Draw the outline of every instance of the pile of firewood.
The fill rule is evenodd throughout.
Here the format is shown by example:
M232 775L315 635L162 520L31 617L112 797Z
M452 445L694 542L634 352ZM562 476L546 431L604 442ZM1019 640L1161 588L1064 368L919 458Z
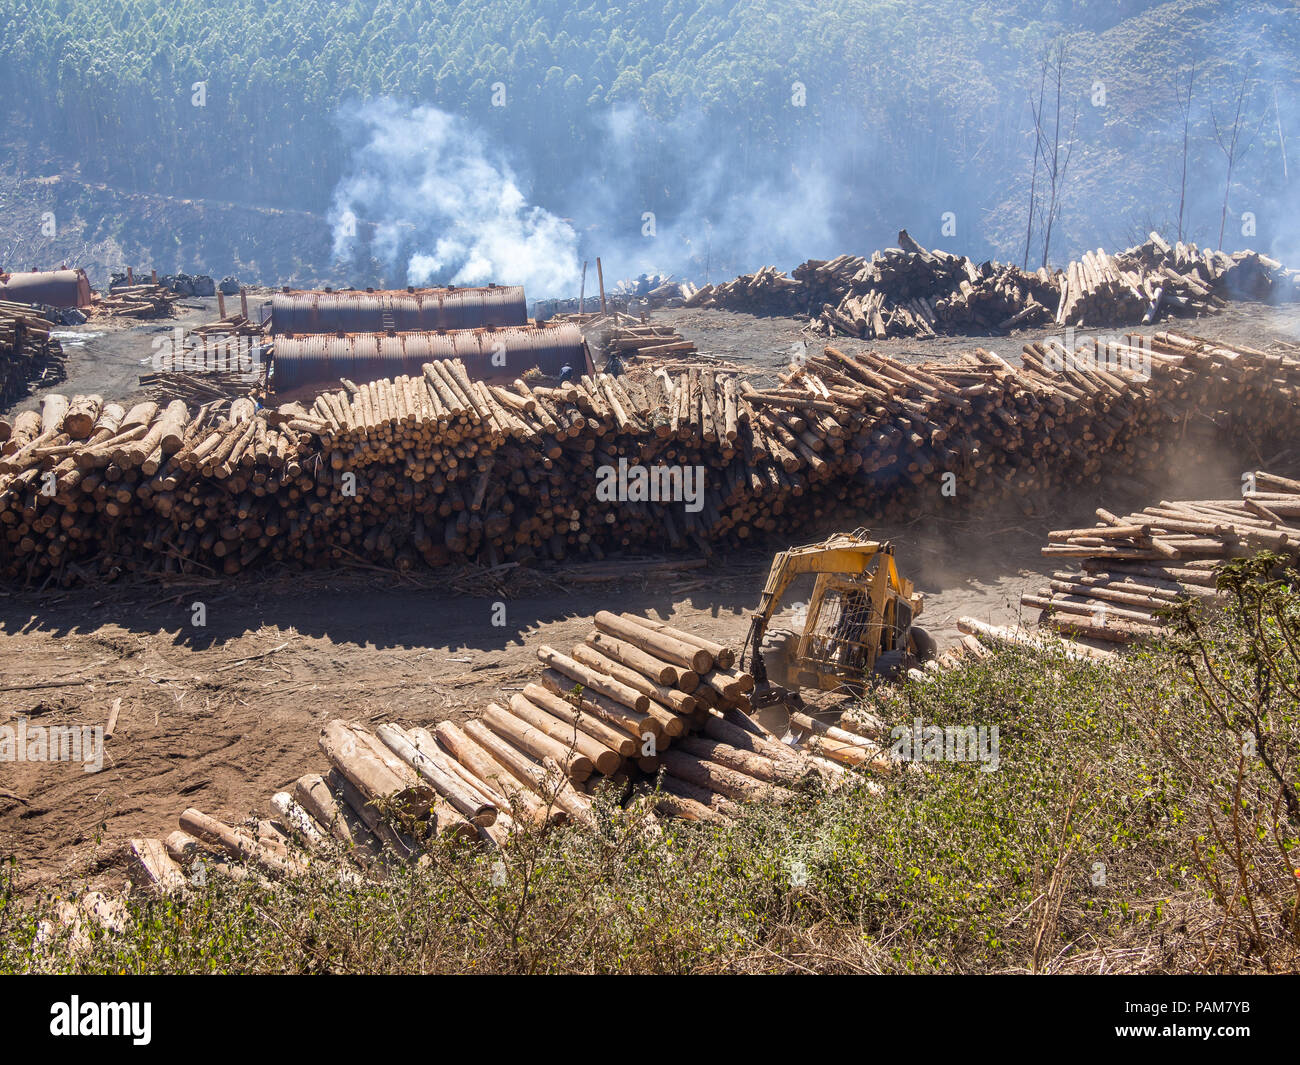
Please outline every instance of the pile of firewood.
M790 314L798 307L799 301L797 294L802 292L801 282L788 276L773 266L765 266L756 272L738 277L731 281L703 286L684 301L686 307L706 307L748 312L756 314Z
M205 323L192 327L191 331L199 336L212 337L262 337L262 330L260 326L252 322L242 314L236 313L209 323Z
M184 297L158 283L123 285L112 289L106 294L99 296L88 310L91 315L148 318L170 317L175 313L173 305Z
M697 353L696 346L669 327L646 324L618 326L611 330L603 346L607 357L615 356L626 363L629 358L642 357L688 356Z
M642 275L635 279L625 279L618 282L610 294L628 301L629 305L642 304L646 309L670 306L678 306L696 292L696 286L686 281L674 281L671 275L653 275Z
M51 323L29 305L0 301L0 404L8 405L27 393L33 386L46 387L65 378L62 347L59 342L50 338Z
M193 406L244 395L257 387L263 376L260 345L261 332L240 314L229 318L196 327L191 331L194 335L179 345L173 345L156 351L151 360L151 372L139 376L139 385L153 401L182 400Z
M876 252L870 260L848 255L829 261L809 260L787 275L772 266L721 284L705 286L685 301L685 305L781 315L808 314L815 328L837 335L874 339L903 336L928 337L1049 324L1064 326L1115 326L1155 321L1168 315L1184 317L1216 312L1230 299L1242 298L1293 301L1300 297L1297 273L1256 252L1201 252L1193 244L1170 246L1153 232L1146 243L1111 256L1100 250L1087 253L1060 271L1025 271L1008 263L975 263L966 257L923 248L902 231L898 247Z
M701 551L848 512L890 520L905 517L924 498L952 497L960 507L1013 499L1027 510L1054 488L1098 483L1107 463L1139 471L1172 456L1189 419L1239 444L1249 437L1266 447L1292 433L1300 359L1169 333L1100 348L1027 345L1019 369L983 349L952 363L913 366L867 353L851 356L830 348L761 390L739 376L695 368L636 379L598 374L553 387L475 382L455 359L427 364L421 377L374 381L267 411L244 399L192 409L179 400L124 406L90 397L46 397L45 408L0 424L0 570L8 579L73 581L130 573L231 573L270 560L314 568L362 562L397 567L474 560L489 563L695 546Z
M1279 262L1254 251L1230 253L1199 249L1195 244L1179 242L1171 246L1153 231L1146 242L1114 256L1114 265L1123 271L1148 278L1166 289L1165 299L1172 303L1172 313L1188 315L1204 312L1218 306L1217 297L1275 302L1293 302L1300 298L1300 272L1283 268ZM1204 290L1208 287L1214 291L1213 297Z
M1216 577L1225 560L1269 550L1300 560L1300 482L1261 471L1253 473L1253 486L1238 499L1166 501L1123 517L1098 508L1099 524L1090 528L1053 531L1041 554L1051 558L1079 560L1083 571L1057 571L1047 587L1021 597L1022 604L1042 611L1041 623L1069 636L1087 637L1121 644L1150 638L1166 628L1165 610L1190 597L1212 601L1217 598Z

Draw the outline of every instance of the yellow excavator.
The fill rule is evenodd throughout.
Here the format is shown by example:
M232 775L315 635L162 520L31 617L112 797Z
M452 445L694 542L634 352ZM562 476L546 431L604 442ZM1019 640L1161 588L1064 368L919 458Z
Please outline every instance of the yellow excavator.
M892 680L937 654L936 642L913 621L923 609L923 597L897 571L892 543L871 540L864 529L836 535L820 543L790 549L776 554L742 652L742 666L756 678L755 708L780 703L802 706L801 687L827 692L859 693L872 675ZM769 627L793 581L804 574L817 575L799 630Z

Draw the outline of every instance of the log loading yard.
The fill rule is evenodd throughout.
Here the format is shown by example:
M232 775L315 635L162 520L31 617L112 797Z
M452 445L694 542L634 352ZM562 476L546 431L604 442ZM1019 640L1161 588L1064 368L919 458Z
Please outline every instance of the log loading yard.
M219 293L133 272L100 297L74 276L41 288L15 274L0 306L5 405L0 431L0 725L9 756L0 772L0 839L30 893L73 883L69 920L111 924L122 893L183 891L196 861L290 877L325 845L348 847L364 874L380 855L414 858L427 834L506 850L519 822L593 822L593 796L602 784L652 817L725 822L746 802L780 802L814 777L824 787L894 771L884 722L830 693L805 691L806 707L763 711L744 643L774 552L858 528L892 547L899 570L915 583L938 654L898 679L917 684L1005 645L1070 639L1067 652L1104 662L1160 634L1159 608L1186 598L1211 604L1221 564L1265 547L1295 561L1300 550L1299 285L1296 273L1257 253L1224 254L1160 240L1033 273L922 248L903 233L896 248L701 286L664 284L642 297L588 296L582 305L528 317L518 288L307 293L230 287ZM37 735L85 734L78 760L28 759Z

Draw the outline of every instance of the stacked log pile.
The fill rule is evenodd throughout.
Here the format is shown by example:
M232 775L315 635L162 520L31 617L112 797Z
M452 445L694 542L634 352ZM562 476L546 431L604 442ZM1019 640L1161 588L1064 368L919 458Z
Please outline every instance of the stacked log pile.
M738 277L731 281L703 286L684 301L684 306L717 308L759 314L791 314L798 308L800 301L797 293L802 293L802 285L800 281L787 275L774 266L765 266L756 272Z
M655 308L669 306L678 306L696 292L696 286L686 281L675 281L671 275L642 275L635 279L625 279L618 282L613 289L611 294L616 297L622 297L630 302L638 301L648 308Z
M782 801L812 776L844 774L843 765L799 752L779 741L746 715L753 678L735 668L735 650L643 616L598 613L584 642L564 654L546 645L537 648L540 676L503 704L491 703L467 723L440 722L430 729L330 720L320 732L319 747L330 763L326 774L307 774L269 800L273 816L231 826L192 808L180 815L180 829L165 840L132 841L137 883L163 892L180 886L200 855L274 878L303 870L313 854L339 848L362 864L414 858L428 839L445 838L505 845L518 826L593 825L592 792L601 779L627 784L634 776L649 787L649 809L663 816L708 823L728 822L747 801Z
M195 335L181 345L171 345L154 353L151 360L152 370L156 374L251 373L255 371L260 360L258 353L258 334L217 334L195 330Z
M1300 272L1283 268L1281 263L1255 251L1248 250L1232 253L1199 248L1193 243L1177 242L1171 246L1153 231L1147 241L1114 256L1114 266L1129 275L1143 278L1147 285L1146 294L1154 296L1155 285L1166 289L1163 298L1172 314L1184 316L1210 312L1222 305L1220 301L1245 299L1285 303L1300 299Z
M1251 474L1250 489L1236 499L1162 501L1139 512L1121 516L1098 508L1096 527L1053 531L1042 555L1071 561L1082 569L1055 571L1049 586L1021 596L1022 605L1041 610L1041 623L1063 634L1124 644L1151 638L1167 628L1162 612L1189 597L1213 602L1217 598L1216 577L1225 560L1268 550L1290 557L1293 564L1300 558L1300 482L1262 471Z
M258 378L256 374L246 370L214 371L195 371L181 372L173 371L145 374L138 377L139 385L153 401L163 403L178 399L190 404L209 404L249 394L254 390Z
M263 375L261 349L262 329L247 318L247 296L243 294L243 313L225 314L224 296L218 296L222 317L216 321L194 326L183 340L153 353L151 373L140 375L139 384L154 401L183 400L191 404L211 403L248 393Z
M182 299L181 295L158 283L119 285L97 299L88 310L93 315L120 317L155 318L174 316L174 304Z
M557 388L473 381L457 360L426 364L423 375L374 382L265 411L246 398L192 409L183 402L103 403L74 436L63 423L64 396L0 424L0 570L8 579L63 582L128 573L228 573L273 560L313 568L361 562L404 568L453 560L514 561L693 546L701 550L843 513L900 519L944 480L962 501L1026 500L1057 487L1099 482L1107 461L1140 468L1172 455L1171 434L1191 415L1214 415L1230 440L1287 435L1292 424L1300 360L1163 332L1152 339L1069 353L1054 345L1027 345L1020 370L982 349L956 363L913 366L870 354L848 356L831 347L765 390L732 375L696 369L635 380L596 374Z
M218 318L218 320L193 327L192 332L200 336L217 337L259 337L264 334L261 326L251 321L242 313L236 313Z
M1153 232L1146 243L1109 257L1104 251L1088 252L1060 271L1026 271L1007 263L976 263L968 258L922 247L902 230L898 247L876 252L870 260L848 255L829 261L809 260L787 275L771 266L728 282L701 287L684 305L779 315L809 314L814 328L830 333L868 339L906 336L922 338L979 331L999 331L1053 323L1059 326L1115 326L1213 313L1235 298L1293 301L1300 298L1297 273L1254 251L1228 253L1201 251L1191 244L1170 246Z
M0 301L0 404L8 405L25 394L34 386L48 386L65 378L62 347L58 341L50 337L51 323L31 305Z
M618 326L612 330L603 345L607 357L614 356L625 362L634 358L660 358L670 356L676 358L692 355L697 352L696 346L669 327L646 324Z

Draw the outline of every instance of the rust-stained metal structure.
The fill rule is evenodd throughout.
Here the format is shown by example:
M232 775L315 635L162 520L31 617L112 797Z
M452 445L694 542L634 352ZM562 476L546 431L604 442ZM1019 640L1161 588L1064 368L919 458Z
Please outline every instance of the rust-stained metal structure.
M276 294L271 301L270 328L273 335L402 332L416 332L521 326L527 325L527 312L523 287L490 285L486 287L383 291L289 291Z
M460 358L473 378L485 380L513 380L534 367L549 375L557 375L566 364L580 374L588 368L587 351L581 329L567 322L558 325L459 330L443 332L372 333L329 335L276 336L264 345L261 354L270 353L274 370L273 382L277 393L286 394L309 389L335 386L342 377L360 383L402 375L421 376L423 364L439 359Z
M44 305L62 308L84 308L90 305L94 298L89 280L84 270L79 268L42 271L30 271L10 273L0 273L0 300Z

